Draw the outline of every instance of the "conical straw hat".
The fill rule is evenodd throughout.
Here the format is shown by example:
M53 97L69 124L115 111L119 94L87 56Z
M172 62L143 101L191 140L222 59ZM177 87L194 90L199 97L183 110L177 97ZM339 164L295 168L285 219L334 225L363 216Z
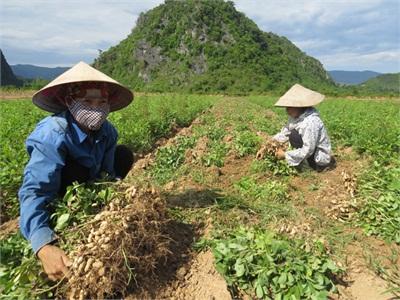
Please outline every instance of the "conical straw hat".
M68 109L64 103L65 96L69 93L67 87L71 84L81 82L99 82L106 83L106 85L109 90L109 95L110 111L115 111L127 106L133 101L133 93L127 88L108 76L83 62L80 62L56 78L47 85L33 95L32 102L42 109L50 112L57 113Z
M314 106L320 103L324 100L325 96L319 93L304 87L299 84L295 84L281 97L279 99L275 104L275 106L286 107L307 107Z

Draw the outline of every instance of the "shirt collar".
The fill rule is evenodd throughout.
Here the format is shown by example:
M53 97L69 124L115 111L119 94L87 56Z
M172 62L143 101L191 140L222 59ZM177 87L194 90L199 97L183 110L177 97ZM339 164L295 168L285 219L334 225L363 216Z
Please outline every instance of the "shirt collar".
M314 114L318 115L318 114L317 110L313 107L309 107L311 108L307 108L300 116L296 118L291 118L290 116L290 120L293 122L301 122L307 117L310 115Z
M78 142L83 143L88 137L89 139L89 135L80 128L78 124L69 111L67 111L67 116L69 123L70 121L72 131L74 136L76 137ZM106 138L105 122L101 127L93 136L95 140L102 140L105 136Z

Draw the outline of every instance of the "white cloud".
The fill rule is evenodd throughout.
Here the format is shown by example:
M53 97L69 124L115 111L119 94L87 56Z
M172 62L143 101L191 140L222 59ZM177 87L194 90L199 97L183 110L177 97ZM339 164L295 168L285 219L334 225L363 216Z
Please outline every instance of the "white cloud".
M256 18L264 24L285 24L288 26L298 23L302 24L312 22L316 25L323 25L335 23L338 18L349 11L356 12L376 7L384 1L382 0L318 0L286 0L274 1L246 0L238 0L234 2L238 9L251 16Z
M69 58L69 64L73 64L82 57L90 62L98 55L98 49L104 50L124 39L131 31L135 24L140 12L151 8L162 2L161 0L143 1L63 1L59 0L51 1L34 0L29 2L18 1L2 2L0 7L1 47L6 49L13 49L9 52L25 52L30 50L36 52L56 52ZM46 64L46 57L38 58L36 62L22 61L12 53L7 58L10 63L27 63Z
M400 71L400 66L396 61L400 47L400 0L243 0L236 0L234 6L256 22L261 29L285 36L294 42L300 49L317 58L329 69L336 68L372 69L383 72L391 72ZM124 39L131 31L140 13L154 7L163 2L162 0L88 0L84 1L72 0L32 0L28 1L16 0L10 1L0 0L0 46L11 64L22 63L31 63L41 65L70 65L80 60L91 62L98 54L98 49L104 50Z
M365 69L374 70L378 70L384 68L389 64L393 67L393 72L400 70L400 50L394 50L390 51L385 51L370 53L357 53L351 52L337 53L324 55L319 58L324 62L325 67L329 69L358 70L362 70L361 66L365 66L364 70Z
M285 36L295 43L298 47L308 54L317 58L329 69L334 68L372 69L383 72L400 72L400 65L395 62L390 54L400 49L400 1L396 0L293 0L270 1L237 0L235 6L256 22L263 31L270 31ZM370 53L380 53L380 55L374 55Z

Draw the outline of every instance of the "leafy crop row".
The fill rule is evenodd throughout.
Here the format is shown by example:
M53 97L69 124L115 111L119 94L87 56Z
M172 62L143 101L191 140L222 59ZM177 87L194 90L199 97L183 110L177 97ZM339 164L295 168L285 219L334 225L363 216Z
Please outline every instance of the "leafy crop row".
M202 111L209 107L215 101L215 97L188 95L171 95L138 96L132 104L125 109L111 114L109 119L116 127L119 132L119 143L128 145L135 152L149 151L156 140L167 135L176 127L186 126ZM42 111L26 100L0 101L0 154L0 188L1 204L2 220L18 216L18 208L17 191L22 181L23 169L28 160L28 156L26 152L24 142L39 120L49 114Z
M207 242L211 247L216 260L216 268L225 278L229 286L234 289L238 288L257 298L268 299L327 299L328 293L336 290L334 282L336 276L338 276L344 271L332 261L324 248L323 243L319 241L308 244L301 240L287 240L262 229L241 227L230 232L225 236L215 238Z

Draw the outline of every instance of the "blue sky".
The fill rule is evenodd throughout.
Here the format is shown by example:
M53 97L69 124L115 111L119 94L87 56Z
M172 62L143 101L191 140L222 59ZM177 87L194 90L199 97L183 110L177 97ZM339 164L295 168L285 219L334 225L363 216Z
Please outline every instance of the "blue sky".
M327 70L339 69L344 70L372 70L380 72L400 72L400 0L236 0L235 7L255 21L261 30L285 36L294 43L303 51L321 61ZM70 66L81 60L91 63L98 54L98 49L106 50L126 37L134 26L139 14L163 2L158 0L88 0L84 1L70 0L0 0L0 46L10 64L32 64L44 66Z

